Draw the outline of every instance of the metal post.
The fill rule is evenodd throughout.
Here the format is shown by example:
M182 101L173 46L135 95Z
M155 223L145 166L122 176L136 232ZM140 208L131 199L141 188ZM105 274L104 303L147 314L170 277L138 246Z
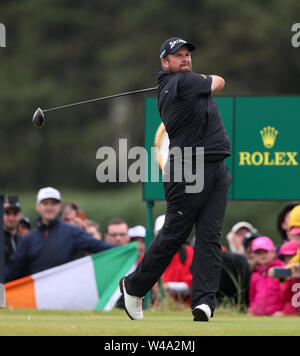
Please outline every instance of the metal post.
M152 201L147 201L147 220L146 239L146 249L147 249L152 241L153 237L153 210L154 202Z
M4 200L4 195L0 194L0 307L6 307L5 298L4 275L4 262L5 257L4 248L4 233L3 220L3 216L4 208L3 210Z
M147 208L147 221L146 238L146 242L145 240L146 245L146 249L147 249L151 242L153 238L153 210L154 202L152 201L148 201L146 202ZM151 291L145 296L144 303L144 308L146 309L150 307L151 307L152 297L152 293Z

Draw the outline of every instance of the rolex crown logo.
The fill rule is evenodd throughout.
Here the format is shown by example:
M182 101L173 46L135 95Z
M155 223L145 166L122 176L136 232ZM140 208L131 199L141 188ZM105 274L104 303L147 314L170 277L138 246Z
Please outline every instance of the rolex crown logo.
M260 132L264 146L269 149L273 147L275 143L278 132L274 127L273 127L267 126L269 127L264 127Z

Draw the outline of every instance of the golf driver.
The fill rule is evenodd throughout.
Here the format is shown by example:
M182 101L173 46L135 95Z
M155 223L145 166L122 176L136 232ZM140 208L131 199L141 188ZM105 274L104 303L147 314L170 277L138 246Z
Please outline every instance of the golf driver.
M58 110L74 106L81 105L94 102L99 101L115 98L125 96L152 91L157 90L157 87L151 87L153 88L142 89L134 91L117 94L109 96L92 99L74 103L57 107L48 109L44 109L38 108L35 112L32 119L34 125L39 128L42 128L44 124L45 120L45 116L44 114L51 111Z

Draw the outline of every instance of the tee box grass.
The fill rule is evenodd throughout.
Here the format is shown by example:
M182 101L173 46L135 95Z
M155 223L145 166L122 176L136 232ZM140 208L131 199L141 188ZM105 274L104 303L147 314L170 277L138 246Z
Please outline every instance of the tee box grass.
M0 311L0 336L186 336L300 336L300 317L256 317L224 310L217 310L214 317L207 323L199 322L193 322L191 313L187 310L177 311L145 311L145 318L141 321L133 321L129 319L123 310L115 309L109 312L93 311L54 311L32 310L11 310L3 307Z

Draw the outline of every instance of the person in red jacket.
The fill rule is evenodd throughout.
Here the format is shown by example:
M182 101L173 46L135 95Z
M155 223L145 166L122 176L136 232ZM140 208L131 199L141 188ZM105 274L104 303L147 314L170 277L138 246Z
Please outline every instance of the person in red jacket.
M190 246L185 244L181 248L175 255L172 260L170 264L162 276L162 280L164 289L167 294L173 297L177 300L186 302L190 303L191 299L192 281L192 262L194 254L194 249Z

